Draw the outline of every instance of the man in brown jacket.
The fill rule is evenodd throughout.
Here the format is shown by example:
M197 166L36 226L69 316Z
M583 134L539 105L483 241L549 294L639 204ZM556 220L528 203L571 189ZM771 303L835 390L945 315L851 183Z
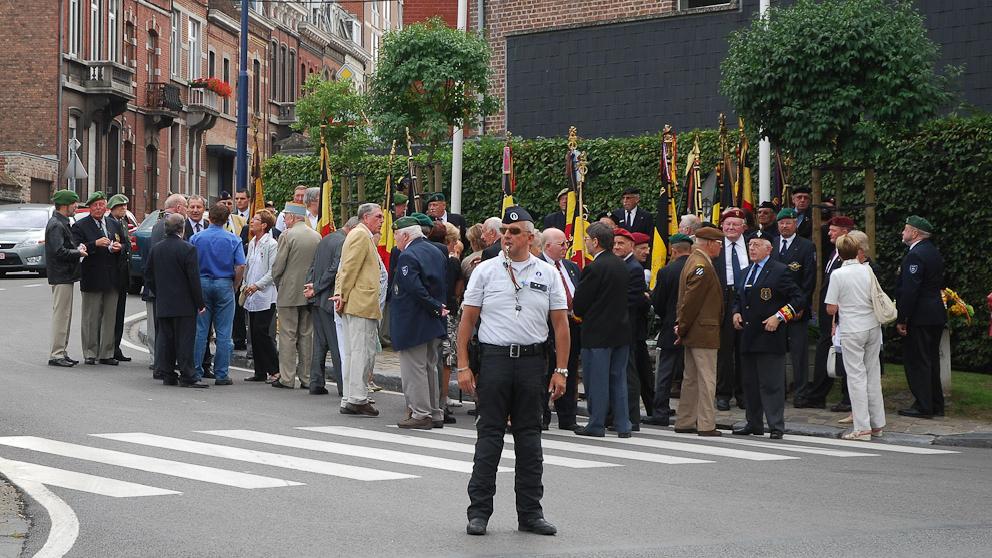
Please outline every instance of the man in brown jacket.
M335 310L343 316L346 360L343 367L343 390L341 414L378 416L379 412L368 400L368 376L373 366L378 343L378 322L382 316L386 272L372 236L380 231L383 221L383 212L377 204L366 203L359 206L357 214L360 222L348 234L343 245L340 266L336 277L333 300L335 304Z
M680 402L674 431L681 433L696 433L701 436L721 436L720 431L716 430L714 401L716 386L717 355L720 345L720 330L724 312L720 281L711 259L718 256L722 247L723 232L713 227L702 227L697 231L694 249L686 261L679 282L679 298L675 330L677 342L685 346L685 365Z

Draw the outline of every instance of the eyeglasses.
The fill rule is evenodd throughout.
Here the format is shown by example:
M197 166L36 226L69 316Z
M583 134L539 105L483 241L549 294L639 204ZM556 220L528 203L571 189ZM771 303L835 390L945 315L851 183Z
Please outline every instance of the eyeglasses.
M502 234L506 234L508 232L513 235L520 235L524 232L522 228L515 226L511 226L509 227L500 227L499 231L501 235Z

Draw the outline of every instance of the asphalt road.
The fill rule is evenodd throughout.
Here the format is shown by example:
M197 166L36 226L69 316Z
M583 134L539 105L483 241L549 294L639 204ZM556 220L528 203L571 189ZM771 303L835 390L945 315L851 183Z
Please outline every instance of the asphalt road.
M50 292L44 279L12 276L0 280L0 458L31 468L41 464L52 480L77 487L47 486L78 517L79 531L68 557L281 556L365 555L369 556L988 556L992 550L992 452L981 449L956 450L804 439L706 440L657 428L626 439L585 440L553 429L545 437L545 515L560 528L556 538L516 532L512 472L500 473L495 512L486 538L464 534L467 480L474 434L464 408L458 411L456 428L427 432L402 432L392 426L402 414L402 395L378 393L379 419L340 416L336 398L240 382L245 372L234 370L235 386L197 390L165 387L151 379L144 356L131 349L134 362L117 367L79 365L74 369L48 368ZM29 498L27 509L33 520L24 555L31 556L48 541L51 524L45 508ZM77 309L69 352L80 359ZM138 297L130 297L129 314L144 310ZM317 432L300 427L331 427Z

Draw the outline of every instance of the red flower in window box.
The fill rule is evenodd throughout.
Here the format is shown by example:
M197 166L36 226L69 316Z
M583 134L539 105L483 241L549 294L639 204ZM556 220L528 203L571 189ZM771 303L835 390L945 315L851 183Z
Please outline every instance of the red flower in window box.
M226 82L217 78L211 77L207 78L198 78L189 82L189 86L192 88L201 88L209 90L224 98L229 98L232 94L233 91L231 86Z

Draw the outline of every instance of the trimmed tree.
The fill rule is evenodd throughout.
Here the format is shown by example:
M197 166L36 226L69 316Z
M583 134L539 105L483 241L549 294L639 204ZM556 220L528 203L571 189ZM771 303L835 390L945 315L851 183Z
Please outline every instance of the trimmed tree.
M361 158L371 144L370 131L364 116L365 99L355 88L351 80L328 81L313 73L304 83L302 97L296 102L296 114L297 120L292 126L294 130L305 133L317 151L320 147L321 125L326 125L323 134L332 154L336 155L335 159L343 163L345 167L349 167Z

